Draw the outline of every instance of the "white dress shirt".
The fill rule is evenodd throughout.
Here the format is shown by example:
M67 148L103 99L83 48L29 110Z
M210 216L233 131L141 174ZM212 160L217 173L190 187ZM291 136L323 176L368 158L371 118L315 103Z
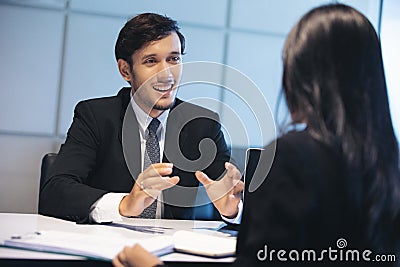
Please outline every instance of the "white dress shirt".
M91 220L97 223L100 223L116 221L121 221L122 217L119 213L119 205L123 197L129 194L126 193L106 193L92 205L92 209L90 215ZM145 131L153 118L151 117L141 109L131 97L131 104L137 119L139 128L141 148L141 160L142 172L143 170L144 156L146 144L145 135ZM157 119L160 121L160 125L157 131L157 136L159 141L160 151L160 162L162 162L164 148L166 127L167 120L169 113L169 109L163 112ZM160 196L157 200L156 218L162 218L163 214L162 195L161 193ZM233 219L222 218L227 221L233 223L240 223L242 214L243 204L241 200L238 207L240 209L237 217Z

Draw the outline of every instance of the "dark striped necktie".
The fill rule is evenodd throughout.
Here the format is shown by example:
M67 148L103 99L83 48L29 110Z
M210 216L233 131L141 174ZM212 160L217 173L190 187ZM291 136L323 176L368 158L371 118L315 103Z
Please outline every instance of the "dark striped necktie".
M160 152L159 141L157 135L157 130L160 124L160 122L157 118L153 118L149 125L148 124L147 130L145 134L146 145L144 157L144 164L143 171L151 165L151 164L160 162ZM141 215L138 217L145 218L155 218L157 205L157 200L155 200L149 207L145 208Z

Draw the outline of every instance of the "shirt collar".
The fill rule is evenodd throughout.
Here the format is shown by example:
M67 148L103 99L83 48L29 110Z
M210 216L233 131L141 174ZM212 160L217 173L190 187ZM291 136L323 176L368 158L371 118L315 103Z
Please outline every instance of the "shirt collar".
M145 133L145 131L153 118L151 117L139 107L132 96L132 91L131 94L131 104L137 119L139 126L140 133L141 133L143 137ZM158 131L157 132L161 131L161 128L165 130L166 128L167 119L169 114L170 109L167 110L166 110L158 117L156 118L159 120L162 127L159 127Z

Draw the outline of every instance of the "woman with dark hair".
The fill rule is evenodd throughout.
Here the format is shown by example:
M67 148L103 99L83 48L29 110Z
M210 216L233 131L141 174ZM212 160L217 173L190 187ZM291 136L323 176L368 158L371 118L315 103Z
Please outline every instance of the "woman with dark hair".
M246 194L241 227L238 238L236 266L277 265L281 264L298 266L303 264L364 265L370 262L374 264L384 255L390 265L396 265L392 256L400 257L400 190L399 147L394 133L390 114L379 39L367 18L351 7L339 4L318 7L305 14L291 31L286 41L283 52L283 88L293 123L303 123L307 126L304 130L288 132L277 140L274 162L264 181L256 191ZM128 247L114 262L117 267L122 262L133 262L134 255ZM260 163L267 160L261 155Z
M367 18L353 8L339 4L317 7L304 15L288 35L283 52L283 89L293 123L303 123L307 125L306 130L287 133L277 140L277 148L272 168L263 184L246 198L241 229L238 239L237 266L251 266L269 261L278 262L286 260L293 263L320 261L336 265L358 261L346 249L358 249L359 260L363 265L369 260L373 261L377 254L399 254L400 228L400 194L399 151L391 121L379 39ZM345 256L335 260L335 256L321 253L331 247ZM286 253L281 259L269 253L272 249L276 251L283 249ZM316 253L304 259L302 253L307 249L313 249ZM301 256L289 258L288 252L295 248ZM364 260L361 254L367 249L373 252ZM338 242L346 242L345 247Z

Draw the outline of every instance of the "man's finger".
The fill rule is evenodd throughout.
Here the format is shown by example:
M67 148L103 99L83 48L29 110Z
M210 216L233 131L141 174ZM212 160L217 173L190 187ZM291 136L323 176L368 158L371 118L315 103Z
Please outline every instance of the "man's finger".
M154 163L149 166L153 166L155 168L159 168L168 167L172 168L173 167L173 163L170 163L163 162L159 163Z
M174 186L179 182L180 178L178 176L174 176L172 177L163 177L163 185L164 187L160 190L164 190L170 188Z
M152 189L159 190L163 190L171 187L177 184L178 183L180 178L177 176L173 176L175 177L153 177L145 179L139 183L140 188L143 190Z
M236 168L236 166L228 162L226 162L225 165L226 171L227 169L227 173L226 175L230 178L240 180L241 176L241 175L240 171Z
M231 192L235 195L242 192L244 189L244 184L243 182L239 180L235 186L234 185L233 192Z
M214 181L209 178L208 177L205 173L198 171L196 171L195 174L196 178L205 186L210 184Z
M173 164L171 163L157 163L151 165L145 170L143 171L143 175L147 177L148 176L164 176L168 175L172 173Z

